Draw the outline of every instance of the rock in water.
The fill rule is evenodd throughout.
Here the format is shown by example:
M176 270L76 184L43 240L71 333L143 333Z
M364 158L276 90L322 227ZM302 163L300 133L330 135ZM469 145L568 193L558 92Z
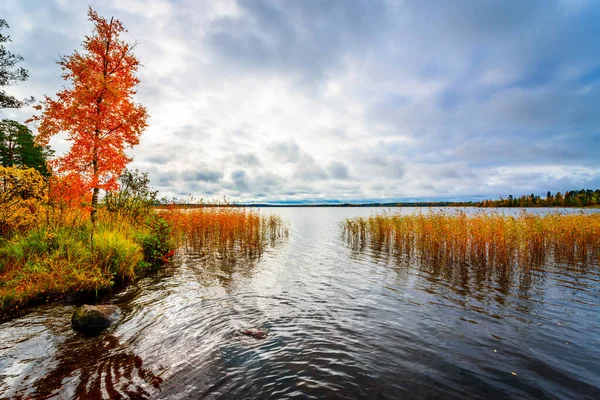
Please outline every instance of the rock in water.
M249 329L241 330L240 333L244 335L253 337L257 339L263 339L267 337L267 331L253 328L254 329Z
M82 333L89 334L95 334L107 328L120 317L120 309L114 305L82 305L75 310L72 316L71 323L74 329Z

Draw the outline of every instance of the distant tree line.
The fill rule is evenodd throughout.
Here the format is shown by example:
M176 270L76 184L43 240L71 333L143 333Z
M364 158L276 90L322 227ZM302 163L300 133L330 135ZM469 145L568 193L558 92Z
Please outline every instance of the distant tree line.
M484 200L475 204L480 207L577 207L600 206L600 190L581 189L583 190L571 190L564 193L558 192L553 195L549 190L545 198L533 194L523 196L516 198L510 195L505 199L501 197L499 200Z

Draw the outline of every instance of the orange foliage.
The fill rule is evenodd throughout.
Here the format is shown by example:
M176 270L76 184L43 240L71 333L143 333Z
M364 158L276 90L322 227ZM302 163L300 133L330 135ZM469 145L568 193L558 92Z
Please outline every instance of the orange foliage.
M80 175L71 173L66 175L53 175L48 178L48 207L47 212L48 222L55 226L64 225L71 225L76 221L86 221L89 215L91 200L91 194L82 182Z
M99 189L112 190L117 189L117 179L130 159L125 153L125 148L139 144L139 137L147 125L147 111L143 106L134 103L130 98L136 93L134 88L140 82L135 75L140 63L132 53L135 45L123 41L119 37L125 30L120 21L111 17L109 22L90 8L88 13L89 19L95 25L92 34L86 37L83 43L84 52L75 51L72 55L62 58L58 63L63 69L63 79L72 82L72 86L57 93L57 101L46 96L43 104L35 108L43 113L28 120L39 122L39 134L37 138L40 144L47 145L51 137L61 132L66 132L72 145L68 153L54 162L54 166L59 174L76 174L80 176L82 186L87 192L93 189L94 195L92 206L96 204Z
M68 174L62 176L54 175L49 178L49 200L51 204L68 208L84 208L91 203L91 195L89 191L87 191L80 176L76 174Z

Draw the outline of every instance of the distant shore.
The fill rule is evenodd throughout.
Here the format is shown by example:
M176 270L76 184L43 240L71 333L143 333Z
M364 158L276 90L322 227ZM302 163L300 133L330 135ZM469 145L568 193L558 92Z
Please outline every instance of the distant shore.
M393 203L329 203L285 204L275 203L277 204L261 203L234 203L220 204L216 203L194 204L178 204L177 207L189 208L208 207L254 207L263 208L272 207L287 208L291 207L298 208L337 207L428 207L463 207L486 208L577 208L600 208L600 205L586 206L505 206L491 207L481 206L476 203L437 202L429 202L399 203L395 202ZM155 208L165 208L169 206L159 205Z

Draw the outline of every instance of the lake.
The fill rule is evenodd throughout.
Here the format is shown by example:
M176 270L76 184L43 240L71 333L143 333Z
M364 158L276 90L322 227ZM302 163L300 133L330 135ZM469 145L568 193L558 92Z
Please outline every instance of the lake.
M32 312L0 325L0 398L366 398L482 398L600 398L600 267L596 265L567 265L555 262L505 273L475 267L442 267L422 264L416 260L401 263L387 252L349 247L342 235L341 223L346 217L367 216L384 210L371 208L263 208L259 212L279 214L289 222L290 236L272 244L259 259L213 259L192 247L179 249L172 263L108 299L122 309L121 321L97 337L83 337L69 327L73 305L53 304L34 308ZM266 328L268 337L261 340L239 334L243 328ZM549 210L530 209L538 214ZM401 212L415 212L407 207Z

